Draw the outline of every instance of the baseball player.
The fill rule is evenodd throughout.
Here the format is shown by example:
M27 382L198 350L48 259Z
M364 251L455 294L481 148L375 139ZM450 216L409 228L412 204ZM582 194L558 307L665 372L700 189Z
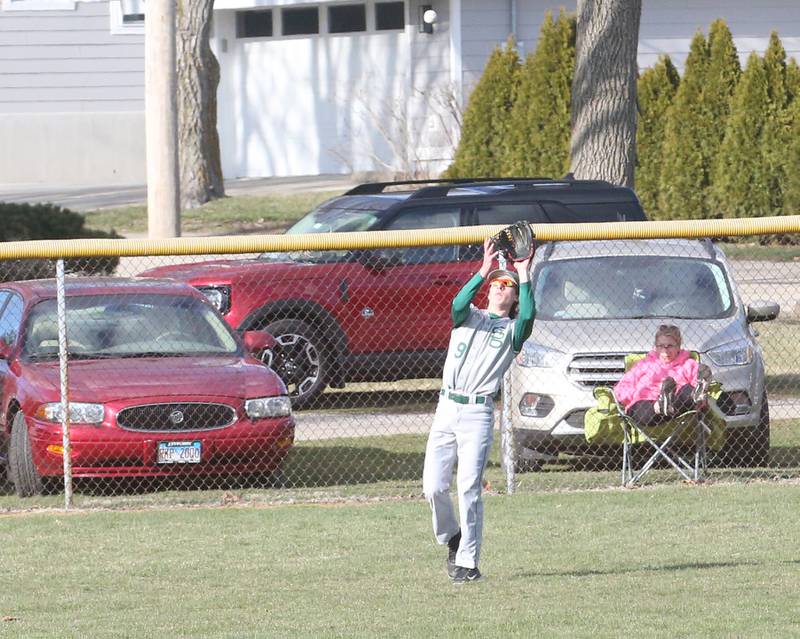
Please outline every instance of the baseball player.
M482 480L493 438L493 397L497 393L505 372L531 332L535 312L528 271L531 257L513 263L516 273L502 269L491 270L498 252L491 237L486 239L482 267L463 287L452 302L453 326L443 374L443 386L427 444L423 474L423 491L432 509L433 531L438 544L448 544L447 574L457 584L481 580L478 564L482 535L483 506L481 496ZM485 281L490 283L487 308L481 311L470 303ZM460 521L456 518L450 492L453 468L458 461L456 478ZM518 307L518 317L511 319Z

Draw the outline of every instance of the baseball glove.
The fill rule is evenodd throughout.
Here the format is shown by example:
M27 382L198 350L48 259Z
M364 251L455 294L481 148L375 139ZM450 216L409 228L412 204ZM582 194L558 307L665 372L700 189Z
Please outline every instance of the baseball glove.
M535 247L534 235L529 224L524 221L518 221L502 230L492 237L495 248L505 255L506 259L510 261L521 261L529 258L533 255Z

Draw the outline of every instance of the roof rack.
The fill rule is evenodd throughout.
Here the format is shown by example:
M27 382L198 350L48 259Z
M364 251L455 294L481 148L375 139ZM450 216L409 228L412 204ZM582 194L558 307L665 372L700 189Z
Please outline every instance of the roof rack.
M551 178L503 178L499 179L486 179L479 182L481 186L510 186L516 189L534 189L538 187L586 187L608 185L602 181L590 181L576 182L568 180L555 180ZM408 199L432 198L444 197L452 190L465 187L469 184L452 184L423 188L411 194ZM469 182L477 184L477 179Z
M701 238L701 244L705 249L711 259L718 261L719 258L718 253L711 238Z
M344 195L374 195L383 193L387 187L397 186L430 184L449 185L448 187L430 187L434 189L444 189L444 195L452 188L456 188L465 184L479 183L484 184L498 183L496 184L521 183L535 181L553 181L548 177L482 177L478 178L465 178L418 180L365 183L348 190ZM428 195L425 197L437 197L434 195ZM425 192L429 189L420 189Z

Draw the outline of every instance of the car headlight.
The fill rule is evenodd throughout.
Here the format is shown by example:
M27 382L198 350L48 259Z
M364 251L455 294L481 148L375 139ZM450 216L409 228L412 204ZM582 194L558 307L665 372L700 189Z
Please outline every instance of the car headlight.
M231 291L230 286L198 286L197 288L215 307L221 314L225 314L230 310L231 300Z
M750 364L753 360L753 347L749 342L742 340L713 349L708 351L708 355L713 362L719 366L741 366Z
M104 416L104 407L102 404L74 402L69 404L69 422L72 424L87 424L98 425L102 423ZM54 402L41 405L36 411L35 416L40 419L55 423L61 423L63 418L63 412L61 403Z
M250 399L245 401L245 410L249 418L254 419L289 416L291 413L291 405L290 398L286 396L278 396L274 397L269 397Z
M550 368L555 367L562 355L561 351L554 350L532 342L525 342L521 351L517 356L516 360L519 365L525 367Z

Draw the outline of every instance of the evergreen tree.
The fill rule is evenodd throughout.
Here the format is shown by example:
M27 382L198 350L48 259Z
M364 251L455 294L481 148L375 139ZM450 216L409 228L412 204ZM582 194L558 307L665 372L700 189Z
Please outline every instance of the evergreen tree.
M783 212L787 215L800 215L800 97L795 97L788 109L789 119L789 140L786 150L786 156L785 175L786 179L784 193Z
M668 55L660 56L657 64L641 73L638 83L639 116L637 134L636 190L644 209L652 220L662 218L658 209L658 199L662 162L662 150L664 138L666 113L671 105L680 82L679 74Z
M536 51L527 57L521 68L519 85L510 116L510 127L503 167L506 175L559 177L569 170L569 148L571 128L570 99L575 56L575 16L568 16L562 9L556 21L549 10L546 14L541 29Z
M761 152L764 159L770 199L768 207L761 215L781 215L784 210L784 191L786 187L787 149L790 143L789 136L789 92L787 84L787 71L785 50L776 32L772 32L768 46L763 58L767 80L768 104L767 119L761 141Z
M723 217L750 217L763 215L770 205L769 185L765 160L761 152L763 135L769 116L769 98L768 77L765 62L755 53L751 53L733 98L732 107L714 176L714 195Z
M499 175L502 169L501 162L509 127L509 115L518 83L520 62L513 38L509 38L504 48L498 47L493 51L480 78L471 95L465 112L460 140L453 163L444 173L444 177L482 177Z
M659 211L666 219L687 219L707 217L707 207L706 194L710 184L710 160L705 153L703 147L706 134L707 116L703 100L703 90L706 82L709 63L709 50L705 37L698 31L691 43L683 77L678 88L672 105L668 111L664 134L663 157L659 194Z
M741 75L741 66L731 33L724 20L718 19L712 23L709 32L709 65L703 91L703 103L707 117L702 148L707 164L710 179L713 179L714 167L717 161L731 107L732 96ZM713 188L708 188L706 193L707 199L706 216L714 216Z
M786 69L787 97L789 101L787 108L787 119L788 141L786 149L786 160L784 173L785 181L783 211L784 215L800 215L800 67L795 59L791 57Z
M786 75L787 97L790 102L796 100L800 95L800 67L795 59L791 58L788 63L786 69Z

